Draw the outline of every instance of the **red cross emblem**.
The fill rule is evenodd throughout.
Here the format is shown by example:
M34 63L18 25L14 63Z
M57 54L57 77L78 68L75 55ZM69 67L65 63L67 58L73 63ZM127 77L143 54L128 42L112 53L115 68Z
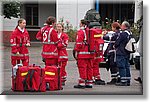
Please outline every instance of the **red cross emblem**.
M46 41L47 37L47 34L45 33L43 33L43 41Z

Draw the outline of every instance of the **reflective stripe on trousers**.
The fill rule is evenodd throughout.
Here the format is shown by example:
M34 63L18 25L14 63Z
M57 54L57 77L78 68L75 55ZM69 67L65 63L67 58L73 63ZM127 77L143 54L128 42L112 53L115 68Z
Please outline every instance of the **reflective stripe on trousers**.
M59 58L68 58L68 56L59 56Z
M85 80L81 78L79 78L79 85L84 86L85 86Z

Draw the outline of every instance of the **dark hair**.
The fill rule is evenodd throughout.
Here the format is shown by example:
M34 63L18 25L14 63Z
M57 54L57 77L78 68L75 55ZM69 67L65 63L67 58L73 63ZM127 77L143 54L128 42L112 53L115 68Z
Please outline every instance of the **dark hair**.
M83 19L81 20L80 20L82 24L88 25L87 24L87 22Z
M117 22L113 22L111 26L115 28L117 29L115 30L119 30L120 28L120 24Z
M56 21L55 17L51 16L49 16L46 21L46 24L51 25L56 22Z
M19 24L23 22L24 21L26 20L24 18L20 18L17 23L16 29L19 25Z

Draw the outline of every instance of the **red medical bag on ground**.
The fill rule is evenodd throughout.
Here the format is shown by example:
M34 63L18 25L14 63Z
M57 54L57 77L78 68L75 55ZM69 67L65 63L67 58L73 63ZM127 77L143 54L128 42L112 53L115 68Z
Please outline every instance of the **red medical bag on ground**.
M45 75L46 89L47 90L53 91L54 90L62 90L62 86L60 72L60 67L54 66L46 66L45 69Z
M34 66L22 66L18 67L17 72L16 70L16 75L12 75L12 90L15 91L39 91L43 92L46 91L45 82L45 70L44 68L40 68L39 66L32 65Z

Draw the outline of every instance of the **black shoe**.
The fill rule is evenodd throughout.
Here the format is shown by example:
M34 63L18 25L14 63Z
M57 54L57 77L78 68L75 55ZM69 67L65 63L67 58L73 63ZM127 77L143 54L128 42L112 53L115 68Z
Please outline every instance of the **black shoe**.
M116 83L120 83L121 81L120 77L118 77Z
M92 88L94 86L90 85L86 85L85 88Z
M95 80L94 84L95 82L95 85L105 85L105 81L100 79L96 79L98 80Z
M85 89L85 86L79 85L75 85L74 88Z
M130 86L130 84L131 83L127 82L127 86Z
M130 86L130 80L127 80L127 86Z
M121 83L117 83L114 85L119 86L131 86L126 83L128 82L119 82Z
M118 79L113 78L115 79L113 79L109 82L107 82L108 85L112 85L116 84L117 80Z
M133 80L140 82L138 83L142 83L142 81L140 77L139 76L136 80L136 78Z

